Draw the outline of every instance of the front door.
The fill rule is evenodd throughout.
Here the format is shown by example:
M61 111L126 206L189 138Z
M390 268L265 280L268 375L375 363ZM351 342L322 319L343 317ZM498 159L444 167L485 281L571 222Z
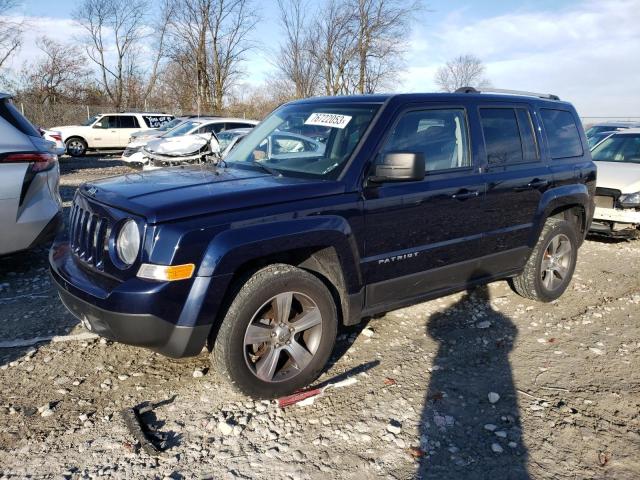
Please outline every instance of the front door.
M484 205L484 178L474 161L477 155L470 141L466 109L458 106L411 108L400 114L390 135L384 142L379 155L398 151L422 153L425 157L427 175L423 181L375 184L369 183L364 191L365 234L365 256L362 267L366 286L366 308L370 310L380 309L420 298L433 293L463 286L476 275L476 259L487 253L483 243L484 220L482 216Z
M98 120L93 126L91 132L91 137L89 140L89 148L110 148L118 145L119 141L118 116L114 115L105 115Z

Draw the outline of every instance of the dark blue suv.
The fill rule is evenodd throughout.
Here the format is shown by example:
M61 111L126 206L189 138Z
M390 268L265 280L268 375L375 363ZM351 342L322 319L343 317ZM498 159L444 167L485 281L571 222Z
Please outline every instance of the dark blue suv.
M172 357L196 355L207 345L215 365L239 390L256 397L272 397L291 392L315 380L328 360L340 325L354 325L360 319L498 279L509 279L516 293L545 302L557 299L565 291L574 271L578 249L591 222L596 175L582 127L573 106L551 95L486 93L466 89L456 94L409 94L316 98L287 103L268 116L224 159L209 165L131 174L85 184L75 194L68 233L55 241L50 254L51 272L65 305L88 329L113 340L145 347ZM323 134L310 139L299 133L300 124Z

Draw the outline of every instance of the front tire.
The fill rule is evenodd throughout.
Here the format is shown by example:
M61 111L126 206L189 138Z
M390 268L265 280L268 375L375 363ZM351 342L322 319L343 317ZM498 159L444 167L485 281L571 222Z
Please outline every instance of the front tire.
M575 269L579 243L575 228L570 222L556 218L547 218L538 241L522 273L511 279L511 285L515 292L524 297L543 302L552 302L561 296L569 285Z
M84 156L87 150L87 145L86 141L81 138L77 137L72 137L66 141L66 153L73 157L79 157Z
M211 355L214 366L237 390L256 398L274 398L291 393L311 383L318 377L329 358L335 342L338 323L336 307L333 297L323 282L307 271L286 264L275 264L259 270L241 287L229 306L216 337Z

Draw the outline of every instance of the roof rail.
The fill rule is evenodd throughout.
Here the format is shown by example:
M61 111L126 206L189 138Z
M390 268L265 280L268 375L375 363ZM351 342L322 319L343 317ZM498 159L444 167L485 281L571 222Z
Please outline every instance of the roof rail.
M456 90L455 93L495 93L516 95L529 96L552 100L560 100L559 96L552 94L544 94L532 92L524 91L503 89L485 88L478 89L473 87L461 87Z

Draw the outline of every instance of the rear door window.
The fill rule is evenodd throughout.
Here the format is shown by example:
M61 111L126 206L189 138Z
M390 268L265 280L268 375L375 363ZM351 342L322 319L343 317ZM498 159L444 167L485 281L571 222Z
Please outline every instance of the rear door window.
M481 121L489 165L505 165L539 161L538 147L530 114L526 108L499 108L480 108Z
M540 110L542 120L549 145L550 154L553 159L582 156L584 153L578 127L571 112L563 110L541 108Z
M223 123L211 123L213 124L208 124L203 126L198 129L196 133L202 134L203 133L210 133L214 132L217 133L223 129L224 125Z
M0 116L9 123L23 133L30 136L40 137L40 133L15 107L10 99L0 100Z
M118 127L116 128L140 128L140 126L136 117L134 116L126 115L122 115L122 116L115 117L118 118Z

